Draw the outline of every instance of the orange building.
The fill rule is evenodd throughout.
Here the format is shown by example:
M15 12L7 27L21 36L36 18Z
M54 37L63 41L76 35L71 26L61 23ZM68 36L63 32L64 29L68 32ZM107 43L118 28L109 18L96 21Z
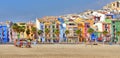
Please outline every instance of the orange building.
M81 37L82 36L79 40L81 41L79 42L83 42L87 36L87 30L91 27L93 27L94 21L95 20L87 19L77 18L75 21L76 24L77 22L78 29L82 31Z

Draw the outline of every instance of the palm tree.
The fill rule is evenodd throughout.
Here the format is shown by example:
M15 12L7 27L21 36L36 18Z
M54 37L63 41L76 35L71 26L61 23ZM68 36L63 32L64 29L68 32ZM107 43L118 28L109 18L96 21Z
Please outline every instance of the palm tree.
M78 41L83 41L80 38L81 37L81 33L83 32L81 30L76 30L76 34L78 34ZM80 39L80 40L79 39Z
M67 41L68 43L68 36L67 35L70 33L69 30L66 30L65 33L67 38L66 42Z
M17 37L19 40L19 27L15 22L12 26L13 31L17 33Z
M60 32L59 29L55 29L54 34L56 34L57 38L57 43L59 40L59 36Z
M38 30L38 35L40 35L44 32L42 30Z
M119 45L120 37L120 31L116 31L118 32L116 33L118 36L118 43Z
M91 34L94 33L94 29L90 28L86 31L89 33L89 38L91 46L92 46L91 38Z
M38 30L39 39L42 34L44 32L42 30Z
M32 33L35 33L37 31L36 27L32 27L31 30L32 28Z
M30 29L28 29L27 28L26 33L29 40Z
M12 26L13 31L16 32L17 32L17 30L18 26L15 22Z
M109 33L107 31L103 31L103 35L105 36Z
M45 31L47 41L48 39L48 34L50 33L50 29L46 28Z
M20 28L18 28L20 33L22 33L23 38L24 38L25 26L17 26Z
M31 29L32 33L32 38L34 39L35 38L34 35L35 35L37 30L36 27L32 27Z
M90 36L90 41L91 39L91 35L94 31L94 29L90 28L89 28L87 32L88 32Z
M103 41L103 45L106 39L106 37L108 33L107 31L103 31L104 38Z

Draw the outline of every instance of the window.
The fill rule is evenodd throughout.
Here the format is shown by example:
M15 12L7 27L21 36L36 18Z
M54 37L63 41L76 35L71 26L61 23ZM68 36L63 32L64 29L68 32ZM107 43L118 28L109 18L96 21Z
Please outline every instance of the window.
M54 33L53 36L54 37L55 37Z
M119 7L119 2L117 2L117 7Z
M115 32L115 29L112 30Z
M55 26L52 26L52 28L55 28Z
M82 26L82 24L78 24L78 26Z
M105 28L108 28L108 26L109 25L105 24Z
M59 25L57 25L56 28L59 28Z
M29 26L26 27L29 28Z
M77 29L75 26L74 30L76 31Z
M53 31L54 33L54 30Z
M47 28L47 26L44 27Z
M87 28L90 28L89 24L88 26L87 24Z
M74 32L74 36L77 36L76 32L75 34Z
M111 22L114 23L115 23L115 21Z
M74 29L70 28L68 29L72 31Z
M113 28L115 28L115 25L113 25Z
M69 23L69 25L76 25L73 23Z
M104 30L107 31L107 29Z
M95 21L100 21L100 17L95 17Z

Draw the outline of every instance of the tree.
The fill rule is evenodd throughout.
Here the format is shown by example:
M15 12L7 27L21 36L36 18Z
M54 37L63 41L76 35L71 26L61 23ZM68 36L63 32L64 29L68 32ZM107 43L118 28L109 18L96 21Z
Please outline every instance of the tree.
M76 33L78 35L78 41L82 41L80 38L81 37L81 33L83 32L81 30L76 30ZM80 39L80 40L79 39Z
M106 39L106 37L108 33L107 31L103 31L104 38L103 36L104 40L103 38L103 45Z
M90 28L89 28L87 32L89 33L89 38L90 40L91 41L91 34L94 33L94 29ZM92 41L91 43L90 41L91 44L92 46Z
M17 25L15 22L12 26L13 31L17 33L17 37L19 40L20 37L19 32L20 34L20 29L18 25Z
M50 33L50 29L46 28L45 31L46 37L48 40L48 34Z
M107 36L108 32L107 31L103 31L103 35L106 36Z
M55 33L57 37L57 41L59 41L59 36L60 32L59 29L55 29L54 33Z
M40 38L43 32L42 30L38 30L39 40L41 39ZM41 41L39 41L39 42L40 42Z
M23 32L24 34L25 30L25 26L21 26L21 32Z
M65 32L67 39L67 43L68 41L68 34L70 33L69 30L66 30Z
M19 32L20 34L21 32L24 38L25 26L18 26Z
M118 36L118 45L120 42L119 43L120 40L120 31L116 31L118 32L116 33Z
M106 37L108 33L107 31L103 31L104 38L105 36ZM107 38L103 39L105 40Z
M91 39L91 34L94 33L94 29L90 28L89 28L87 32L88 32L90 36L90 41Z
M30 30L28 29L27 28L26 33L29 40L29 38Z
M32 28L31 32L32 30L32 38L34 39L35 38L34 35L35 35L37 30L36 27L32 27L31 30Z
M32 33L36 33L37 30L36 27L32 27L32 31L31 29Z
M90 28L89 28L87 32L90 34L92 34L94 31L94 29Z
M40 35L44 32L42 30L38 30L38 35Z
M13 31L16 32L17 32L17 30L18 26L15 22L12 26Z

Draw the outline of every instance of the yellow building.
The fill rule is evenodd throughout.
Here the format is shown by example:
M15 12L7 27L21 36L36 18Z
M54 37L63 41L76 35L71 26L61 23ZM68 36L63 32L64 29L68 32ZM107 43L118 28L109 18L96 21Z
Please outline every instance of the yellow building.
M26 35L25 31L24 32L20 32L20 39L26 39L27 38ZM26 23L22 22L18 22L17 25L23 27L25 27L25 30L26 30L26 25L27 27Z
M81 36L80 40L79 38L80 42L83 42L85 39L87 35L87 32L88 28L93 27L94 23L94 20L90 19L77 18L77 19L73 21L77 24L77 28L82 31Z
M17 25L25 28L24 32L20 32L20 39L36 39L36 31L33 35L32 28L32 27L36 28L36 25L34 23L30 22L26 23L22 22L18 22ZM30 30L30 34L28 35L27 36L26 32L28 28Z
M85 27L84 20L82 18L78 18L75 20L74 21L77 25L78 30L81 30L82 34L81 32L81 38L79 38L80 43L81 42L84 41L85 36L84 35Z
M35 28L37 30L36 27L37 26L33 23L31 22L27 22L29 23L26 23L25 36L27 38L33 39L37 39L37 32L38 31L33 32L32 29L33 28ZM28 28L30 30L30 34L28 35L27 36L26 32Z

